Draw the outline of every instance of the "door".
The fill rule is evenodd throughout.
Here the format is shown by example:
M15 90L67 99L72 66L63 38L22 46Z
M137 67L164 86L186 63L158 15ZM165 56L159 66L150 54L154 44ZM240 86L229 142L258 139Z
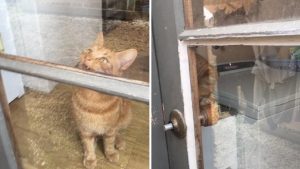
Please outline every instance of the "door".
M155 136L160 132L164 132L163 124L169 123L170 119L170 114L172 110L177 109L184 113L183 98L181 88L181 84L180 69L178 57L178 41L177 37L183 30L183 23L182 2L177 0L173 1L152 1L153 38L154 46L151 51L155 53L156 57L152 59L152 64L155 64L155 59L157 62L157 69L160 88L161 96L161 105L155 105L155 96L153 97L152 108L157 107L161 107L161 112L159 111L154 114L152 118L159 118L164 123L159 125L159 130L154 130L152 126L153 131L152 146L152 157L158 161L152 159L152 165L160 167L162 169L161 163L166 163L165 159L168 159L169 168L178 169L189 168L188 150L194 151L194 139L188 140L184 138L179 139L171 132L165 132L165 135L161 135L161 137ZM168 152L168 158L160 159L155 157L164 153L161 145L157 147L155 145L156 140L158 140L162 143L166 142L166 148ZM188 127L186 128L193 130L194 128L188 125L194 125L191 123L187 123ZM152 119L152 125L156 127L156 119ZM189 135L189 131L187 138L195 137ZM153 85L151 90L155 90L154 85ZM154 76L156 74L152 72ZM151 113L154 113L153 109ZM158 114L162 112L162 115Z
M245 168L249 169L282 168L294 169L300 166L298 162L300 150L299 145L299 81L299 38L300 30L298 6L300 5L298 1L290 0L286 3L279 1L234 1L215 1L186 0L182 1L162 2L153 2L153 22L154 38L162 96L163 114L165 118L165 124L169 123L170 112L174 109L180 110L184 115L187 127L186 138L180 139L171 131L166 131L166 138L170 168L197 168L214 169Z
M152 121L151 119L152 124L152 128L151 132L152 132L151 138L152 142L153 143L151 144L156 146L152 146L152 153L151 151L152 158L151 163L152 163L151 167L154 168L160 169L169 168L169 162L167 149L167 145L165 132L163 128L161 127L165 124L165 119L163 113L162 101L161 96L161 90L159 81L159 77L157 65L157 58L156 58L154 45L153 44L152 46L152 65L151 63L152 69L152 73L151 75L152 79L151 85L152 83L152 96L151 94L152 101L151 105Z

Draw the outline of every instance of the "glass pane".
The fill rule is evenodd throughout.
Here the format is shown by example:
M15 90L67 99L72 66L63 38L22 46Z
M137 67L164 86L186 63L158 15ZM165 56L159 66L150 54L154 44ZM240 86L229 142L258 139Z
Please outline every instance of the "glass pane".
M5 53L14 54L31 58L65 65L74 67L79 65L81 56L87 53L88 49L93 47L96 43L97 35L102 31L104 35L104 47L118 53L119 52L129 49L137 49L137 56L130 70L124 77L140 80L148 81L148 27L148 18L149 0L88 0L84 1L62 0L46 0L41 1L35 0L16 0L12 1L0 0L0 31L5 48ZM102 54L96 53L101 49L93 49L92 54L100 58ZM90 68L89 71L105 72ZM112 57L114 53L110 53L106 56Z
M300 94L300 75L299 71L300 47L288 46L209 46L209 47L197 47L198 84L200 92L200 111L207 112L220 119L215 125L202 128L203 140L204 164L206 169L280 169L284 168L289 169L297 169L300 165L299 159L300 153L300 110L299 106Z
M105 151L104 138L109 138L101 135L108 134L108 130L116 126L120 129L121 124L130 121L127 119L131 113L124 109L129 107L123 103L121 107L121 100L116 101L112 96L97 94L90 91L85 91L82 93L84 89L73 86L40 79L49 85L56 85L53 89L47 92L42 92L37 88L23 88L21 75L2 71L6 94L9 100L10 113L13 131L15 136L21 164L24 169L31 169L35 168L44 169L74 169L85 168L83 163L86 146L93 146L93 141L88 141L91 137L84 137L79 133L85 133L87 136L92 131L98 131L92 134L97 135L94 149L90 148L90 164L92 164L93 159L97 159L97 169L104 168L110 169L115 168L124 168L128 169L141 168L148 168L149 164L148 156L149 152L149 142L148 105L138 102L130 101L131 105L132 119L127 127L118 131L118 137L125 141L127 147L124 147L124 142L120 141L116 142L120 149L124 148L124 150L118 150L119 154L119 161L114 163L109 161L111 157L105 155ZM94 93L88 99L79 100L90 93ZM91 155L95 150L95 158ZM98 103L92 105L95 101ZM113 142L110 145L114 147ZM105 107L109 109L102 109Z
M298 19L300 16L300 1L296 0L243 0L203 0L203 6L198 8L203 8L203 12L194 12L194 17L197 18L204 18L204 23L203 27L211 27L232 25L249 23L266 21L285 20ZM201 1L199 0L191 0L194 1ZM204 15L202 16L195 16L196 15ZM200 4L196 2L192 3Z

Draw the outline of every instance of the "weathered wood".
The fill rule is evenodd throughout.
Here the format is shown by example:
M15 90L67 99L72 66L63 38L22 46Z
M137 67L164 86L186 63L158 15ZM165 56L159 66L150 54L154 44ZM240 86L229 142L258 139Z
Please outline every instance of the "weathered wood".
M197 75L197 67L196 62L197 64L195 50L194 48L189 48L188 51L189 62L190 76L191 83L192 95L193 114L195 123L194 122L195 130L195 136L197 160L197 164L199 169L204 168L204 165L202 151L202 144L201 121L204 120L204 116L202 115L200 111L199 96L198 82Z
M21 162L19 158L19 155L17 146L16 142L16 138L12 129L12 124L10 116L10 111L4 88L3 80L2 77L1 72L1 68L0 71L0 119L4 120L5 121L1 122L0 129L1 134L0 135L5 142L4 143L6 144L5 149L6 149L4 153L6 152L7 157L7 162L9 163L10 167L18 167L18 169L22 169Z
M185 25L185 29L193 29L203 27L204 23L203 8L203 1L201 0L185 0L183 1L184 9Z
M189 46L212 46L216 45L218 46L235 45L260 46L299 46L300 42L300 35L296 35L294 36L282 36L276 37L278 36L262 37L237 37L227 38L207 39L201 39L192 40L194 39L189 40L185 40L184 43Z
M296 35L300 35L300 20L294 20L292 21L269 22L265 23L253 23L242 25L223 26L221 27L207 28L190 30L186 30L182 33L180 34L179 38L182 40L198 40L219 39L223 38L225 42L225 38L247 38L266 37L281 36Z
M194 128L196 153L197 165L199 169L203 169L204 167L202 145L201 119L203 116L200 112L198 84L197 73L196 60L196 56L195 49L189 48L188 51L188 55L189 63L191 87L192 96L192 100L194 123ZM185 0L183 1L184 9L185 25L185 29L193 29L202 27L204 25L203 6L203 1L201 0Z

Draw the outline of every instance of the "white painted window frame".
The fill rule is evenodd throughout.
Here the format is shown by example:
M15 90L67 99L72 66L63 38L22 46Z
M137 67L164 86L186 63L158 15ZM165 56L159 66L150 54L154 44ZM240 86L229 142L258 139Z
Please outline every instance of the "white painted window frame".
M194 126L193 105L190 72L189 65L188 48L192 46L200 46L223 45L242 45L257 46L261 45L268 46L296 46L300 45L300 20L290 20L288 21L262 22L218 27L197 29L191 30L186 30L181 33L178 38L179 40L178 45L179 61L182 91L184 106L184 114L187 126L187 135L186 139L189 165L191 169L197 169L197 161L195 135L194 130L195 130Z
M213 45L268 45L279 45L283 46L300 45L300 20L289 20L291 21L267 22L253 23L236 25L219 27L198 29L190 30L186 30L179 35L179 39L187 45L206 45L204 46Z

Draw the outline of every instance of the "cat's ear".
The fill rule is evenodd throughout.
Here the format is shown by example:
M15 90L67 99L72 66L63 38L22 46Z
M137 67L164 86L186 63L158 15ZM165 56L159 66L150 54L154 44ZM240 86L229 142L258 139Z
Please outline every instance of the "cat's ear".
M103 32L99 32L97 36L97 38L93 45L95 47L100 49L103 48L104 45L104 41Z
M129 50L125 50L121 52L116 53L117 56L120 62L120 68L118 69L123 70L124 70L128 69L131 64L133 63L137 56L137 50L135 49L127 49Z

